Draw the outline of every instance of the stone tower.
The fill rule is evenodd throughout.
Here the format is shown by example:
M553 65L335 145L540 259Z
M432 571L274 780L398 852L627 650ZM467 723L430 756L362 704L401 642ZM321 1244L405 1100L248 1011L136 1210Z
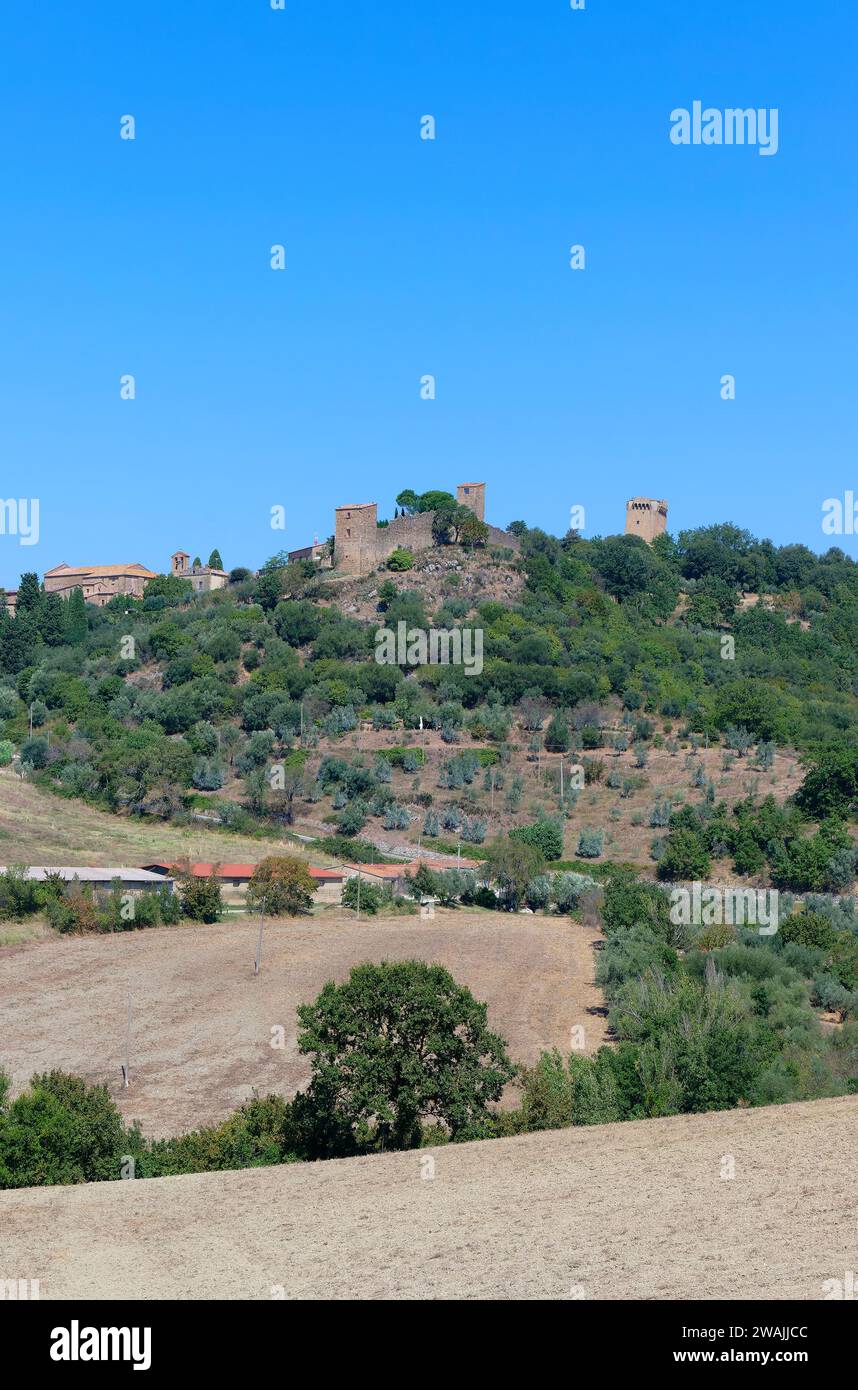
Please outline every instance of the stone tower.
M378 544L377 525L377 502L337 507L335 511L335 561L337 569L343 573L364 574L374 567Z
M457 486L456 498L458 503L469 508L481 521L485 521L485 482L461 484Z
M174 553L171 558L171 574L180 576L186 574L189 568L190 555L188 553L179 551Z
M626 505L626 513L625 534L638 536L649 544L659 535L666 531L667 523L668 501L641 497L636 497L629 500Z

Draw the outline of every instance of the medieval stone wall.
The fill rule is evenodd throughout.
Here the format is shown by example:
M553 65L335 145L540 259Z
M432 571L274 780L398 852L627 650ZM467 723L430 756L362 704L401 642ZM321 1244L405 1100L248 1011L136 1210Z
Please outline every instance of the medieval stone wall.
M337 572L347 574L366 574L383 564L395 549L402 547L416 554L434 547L432 529L434 512L426 512L395 517L384 527L377 525L377 503L338 507L335 513L335 544L334 561ZM468 506L483 520L485 493L485 484L459 485L457 494L460 504ZM505 546L517 552L520 548L519 539L496 527L489 526L487 544ZM464 487L472 490L463 495Z

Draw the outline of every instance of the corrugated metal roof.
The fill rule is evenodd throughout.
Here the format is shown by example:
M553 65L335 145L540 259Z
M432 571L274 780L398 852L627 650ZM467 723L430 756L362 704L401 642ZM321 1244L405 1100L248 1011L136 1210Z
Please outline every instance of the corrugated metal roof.
M123 881L146 882L155 885L161 884L165 881L163 875L150 872L144 869L132 867L121 867L105 868L89 866L26 866L26 878L37 881L43 881L50 875L57 875L67 881L73 881L76 877L82 882L100 882L109 883L117 878ZM7 866L0 866L0 873L7 873Z

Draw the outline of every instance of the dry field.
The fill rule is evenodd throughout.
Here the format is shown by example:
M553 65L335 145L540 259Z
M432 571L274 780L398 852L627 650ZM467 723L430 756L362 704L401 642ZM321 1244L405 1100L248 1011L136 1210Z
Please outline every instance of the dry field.
M593 981L595 930L560 919L486 912L439 911L433 922L407 916L357 923L353 915L333 908L309 919L288 919L266 924L261 975L251 975L258 927L249 919L210 926L177 926L116 935L67 938L51 935L0 948L0 1065L9 1072L17 1092L35 1072L61 1067L108 1086L127 1121L138 1119L147 1135L169 1135L221 1120L256 1089L291 1094L309 1079L308 1060L296 1052L296 1004L313 1000L328 979L343 980L360 961L417 957L442 964L489 1007L489 1024L506 1039L513 1060L532 1064L543 1047L569 1049L571 1027L583 1024L588 1051L599 1047L606 1032L600 996ZM132 998L131 1087L122 1089L120 1067L125 1056L128 990ZM285 1029L285 1047L271 1047L272 1029Z
M74 800L67 800L40 790L4 769L0 773L0 863L118 866L137 866L163 859L172 862L184 856L203 861L255 862L274 852L303 853L293 841L221 833L198 824L191 829L173 826L155 820L117 816ZM318 864L331 863L330 857L313 852L312 861Z
M42 1298L399 1299L822 1299L826 1282L858 1267L856 1143L858 1139L858 1097L564 1131L387 1156L172 1178L0 1193L5 1277L40 1278ZM735 1179L720 1177L725 1153L735 1158ZM428 1157L435 1158L434 1179L420 1180Z

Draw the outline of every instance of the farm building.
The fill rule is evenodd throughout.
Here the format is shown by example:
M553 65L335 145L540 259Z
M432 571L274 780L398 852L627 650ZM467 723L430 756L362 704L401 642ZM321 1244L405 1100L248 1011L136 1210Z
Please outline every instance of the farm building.
M207 878L214 872L221 886L223 897L228 902L239 902L244 900L248 884L257 866L252 863L225 863L217 864L198 862L187 866L194 877ZM348 874L341 868L319 868L308 865L308 873L317 881L317 899L322 902L339 902L343 883ZM178 865L155 861L144 868L156 876L162 876L178 870Z
M389 886L395 894L402 895L410 893L407 877L414 875L421 864L435 873L454 867L450 864L426 859L416 859L408 863L396 864L344 864L343 868L348 877L360 876L362 880L373 883L377 886ZM458 867L471 870L479 870L484 866L476 861L461 859Z
M24 871L26 878L43 883L50 877L58 877L71 885L76 881L83 887L88 886L96 890L109 891L115 882L120 881L123 891L135 893L151 891L166 885L172 893L174 881L171 876L133 867L104 868L88 866L27 866ZM8 872L6 866L0 866L0 873Z

